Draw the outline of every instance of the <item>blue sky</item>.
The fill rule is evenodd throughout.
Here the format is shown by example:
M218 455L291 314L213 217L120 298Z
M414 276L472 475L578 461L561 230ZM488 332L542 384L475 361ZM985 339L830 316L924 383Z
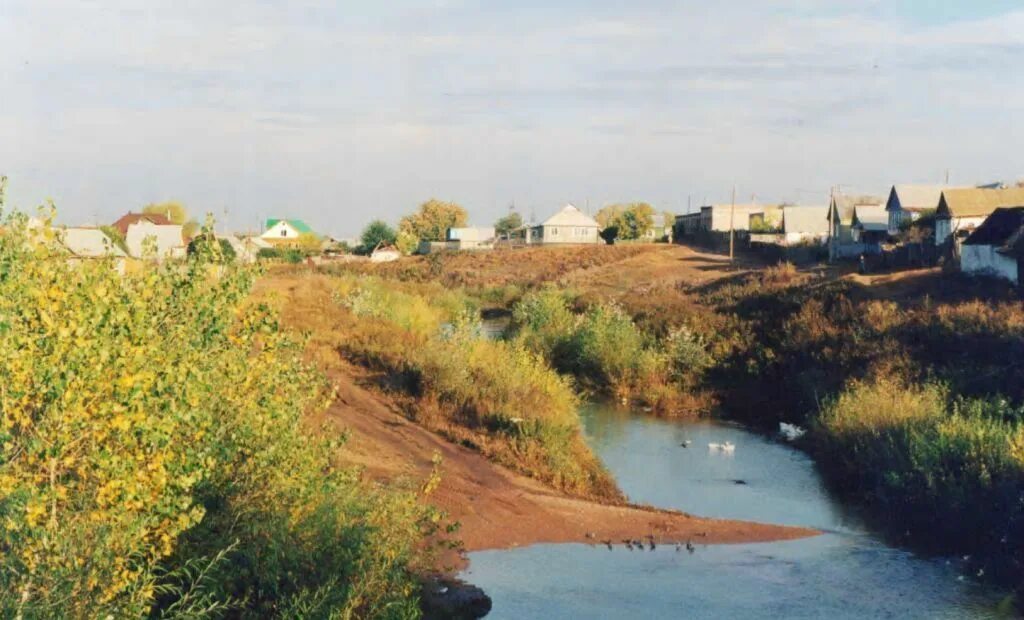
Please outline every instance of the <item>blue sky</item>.
M376 216L393 221L430 196L459 201L477 224L490 224L514 201L522 213L542 217L568 200L595 210L607 202L644 199L669 210L727 198L734 182L744 200L823 202L832 183L879 193L895 182L939 182L948 168L954 182L971 183L1024 176L1024 71L1024 8L1012 1L791 1L483 2L436 0L425 2L259 2L1 0L0 13L0 173L10 176L10 202L28 208L52 196L66 223L105 222L150 201L180 199L196 214L213 212L233 229L257 228L265 217L302 217L320 231L348 237Z

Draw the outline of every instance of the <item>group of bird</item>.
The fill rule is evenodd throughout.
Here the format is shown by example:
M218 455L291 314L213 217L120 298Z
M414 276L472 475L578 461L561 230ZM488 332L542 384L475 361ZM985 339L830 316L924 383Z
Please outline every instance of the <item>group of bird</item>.
M646 540L646 550L650 551L654 551L657 546L655 539L653 535L649 535L641 539L624 539L620 542L630 551L636 550L645 551L645 544L644 540ZM681 543L675 543L675 550L678 552L685 548L689 553L695 552L696 548L689 539L685 544ZM607 539L601 542L606 545L609 550L613 550L613 540ZM592 536L588 534L588 538Z
M735 445L728 441L721 443L709 443L708 446L709 450L713 452L733 453L735 450ZM692 440L686 439L679 445L684 448L689 448L692 443Z

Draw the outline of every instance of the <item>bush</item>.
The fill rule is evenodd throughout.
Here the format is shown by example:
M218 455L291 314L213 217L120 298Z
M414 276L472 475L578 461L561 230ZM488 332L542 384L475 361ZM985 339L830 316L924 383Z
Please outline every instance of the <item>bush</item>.
M255 272L237 265L211 271L200 258L184 266L169 262L121 276L110 259L72 265L51 255L47 228L36 243L26 243L25 218L8 215L0 233L0 399L0 613L6 617L113 617L231 612L243 616L283 615L315 605L319 614L413 616L416 612L415 588L407 568L430 520L411 493L366 489L353 473L331 466L332 437L303 429L304 410L322 408L329 397L323 377L301 360L301 349L280 331L274 313L246 302Z
M349 328L342 347L349 356L389 372L392 377L402 377L401 387L417 399L410 412L420 423L477 449L495 461L574 494L618 499L622 497L609 476L581 439L578 402L570 384L551 369L543 357L519 342L493 341L480 337L478 308L458 292L425 296L399 289L399 285L372 278L338 278L336 300L360 320Z
M856 493L879 511L900 515L900 527L924 544L946 551L980 553L979 566L1002 578L1019 576L1018 558L1024 550L1024 508L1020 503L1024 480L1024 427L1020 423L1021 411L998 399L952 399L946 387L930 384L914 387L895 381L857 382L825 406L814 436L824 469L848 492Z

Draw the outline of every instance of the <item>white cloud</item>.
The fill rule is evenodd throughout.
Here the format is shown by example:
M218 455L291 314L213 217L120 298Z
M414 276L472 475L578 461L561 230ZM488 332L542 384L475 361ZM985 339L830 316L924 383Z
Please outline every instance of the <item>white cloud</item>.
M807 199L837 180L874 189L893 181L938 178L946 167L987 180L1024 170L1021 149L992 150L992 139L1021 141L1022 133L1013 105L1024 93L1016 63L1024 46L1024 11L932 26L886 15L883 2L786 2L679 3L493 4L483 9L461 2L337 6L335 2L260 3L137 2L83 4L13 0L0 7L0 159L12 181L12 196L26 204L52 193L70 220L97 212L110 216L152 200L175 196L202 210L231 206L233 226L253 225L263 216L293 212L336 234L350 234L375 215L393 219L431 194L463 201L480 220L490 221L513 199L542 211L564 200L649 199L677 209L688 195L720 197L735 181L764 198Z

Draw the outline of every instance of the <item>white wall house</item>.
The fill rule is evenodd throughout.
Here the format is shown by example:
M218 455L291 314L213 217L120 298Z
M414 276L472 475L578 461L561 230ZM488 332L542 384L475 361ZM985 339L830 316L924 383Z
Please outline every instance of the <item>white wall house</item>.
M128 226L125 242L131 256L138 258L153 258L160 260L171 258L182 258L186 256L186 247L183 240L181 225L160 225L141 221Z
M313 231L304 221L296 219L268 219L265 224L266 231L260 235L261 239L275 245L295 243L303 234L315 234Z
M854 237L854 231L855 215L858 207L883 207L885 200L877 196L871 195L856 195L840 193L834 193L830 207L825 216L830 227L829 242L829 255L831 259L855 257L860 255L867 249L864 244Z
M936 213L935 244L941 245L951 240L959 245L973 230L981 226L988 216L998 208L1024 206L1024 188L955 188L943 191Z
M601 242L599 235L601 226L591 217L585 214L573 205L568 204L557 213L539 225L530 227L525 230L527 243L548 245L557 244L596 244Z
M904 223L916 221L927 211L936 211L943 191L953 187L942 185L924 185L898 184L892 186L886 205L886 210L888 217L888 233L892 235L897 234Z
M960 249L961 270L966 274L991 276L1006 279L1016 284L1020 284L1024 269L1024 207L996 209L963 243Z

